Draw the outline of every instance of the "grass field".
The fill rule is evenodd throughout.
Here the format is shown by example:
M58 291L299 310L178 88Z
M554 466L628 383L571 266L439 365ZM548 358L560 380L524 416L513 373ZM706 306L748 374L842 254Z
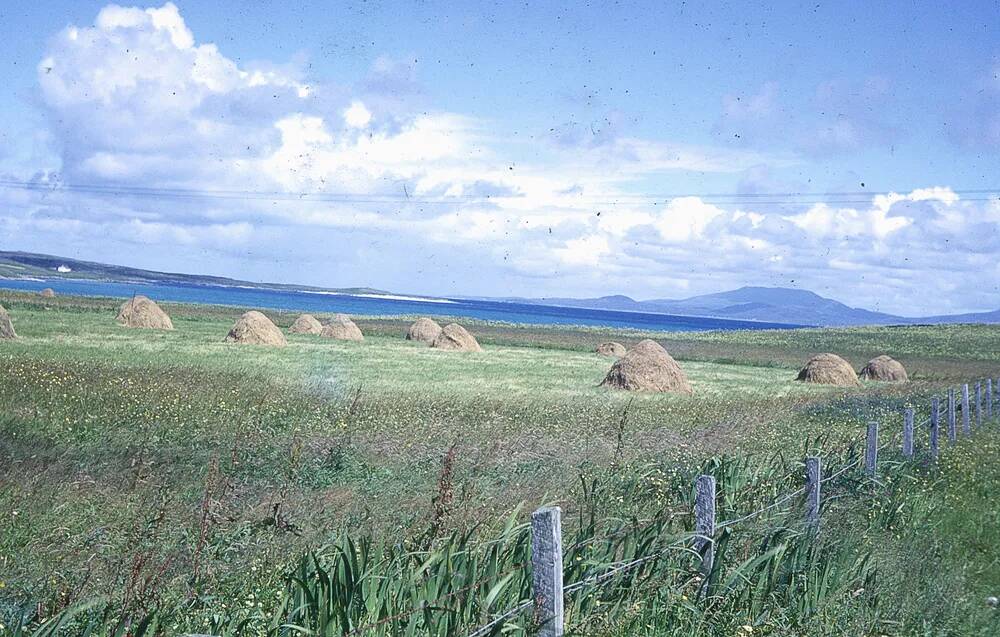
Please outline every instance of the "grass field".
M39 297L0 292L0 302L12 313L20 340L0 343L0 524L0 622L34 606L44 615L100 594L128 608L188 608L177 614L182 625L200 627L207 616L277 604L286 574L301 554L345 533L391 542L468 530L495 532L519 504L561 503L569 519L584 510L603 517L635 515L663 505L685 488L641 489L642 496L617 495L595 504L581 492L581 475L621 482L649 480L651 470L680 479L714 456L753 458L787 467L809 449L835 449L858 437L869 419L895 424L905 404L926 410L925 395L946 383L997 374L1000 327L962 326L655 334L587 328L519 326L463 321L485 346L483 354L441 352L402 340L408 318L358 319L367 340L354 344L292 334L282 350L222 343L240 309L166 304L177 328L172 332L127 330L114 323L114 300ZM900 588L895 599L909 613L899 626L881 624L883 613L851 606L849 597L830 602L853 629L891 634L956 634L997 625L980 600L997 585L1000 534L972 503L986 503L999 475L991 468L971 482L969 466L996 465L996 443L971 447L948 462L966 462L950 474L900 474L929 487L921 498L900 503L906 520L874 530L852 549L878 550L884 581ZM612 337L628 343L653 335L683 364L695 395L629 395L597 387L612 361L591 353L595 344ZM854 391L794 382L797 368L810 353L838 351L858 367L877 354L890 353L906 365L915 381L903 386L868 384ZM906 581L907 555L923 541L934 550L919 569L955 598L929 615L913 582ZM730 634L749 620L761 631L782 634L782 623L719 607L701 634ZM626 612L583 632L640 631ZM648 634L670 634L684 619L668 614L649 622ZM973 573L966 566L970 544L981 554ZM787 634L824 634L819 623ZM862 523L847 513L840 522L846 530ZM295 314L271 315L286 328Z

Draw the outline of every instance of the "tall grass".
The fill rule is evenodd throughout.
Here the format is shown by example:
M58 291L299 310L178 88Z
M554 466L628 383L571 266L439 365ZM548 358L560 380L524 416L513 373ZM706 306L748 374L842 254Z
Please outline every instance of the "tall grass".
M871 627L880 621L882 602L876 544L866 540L872 531L895 528L921 493L904 488L922 469L901 463L888 463L884 482L872 483L851 474L828 486L830 503L852 501L851 509L828 505L826 527L818 535L803 523L801 501L795 499L765 515L722 530L716 538L716 560L705 581L699 571L699 556L692 548L691 484L697 473L710 472L718 479L720 516L731 517L762 507L801 482L800 466L777 454L758 462L748 458L716 457L688 472L657 465L617 466L583 476L564 539L564 578L567 585L567 622L571 634L739 634L743 633L804 634L818 616L829 622L831 609L851 608L838 619ZM494 526L454 532L428 543L420 534L383 541L342 532L334 540L299 557L286 573L275 603L266 607L243 604L223 610L214 600L193 600L130 616L104 599L76 605L42 622L24 615L4 635L161 635L184 629L229 636L248 634L288 637L299 635L463 635L520 606L525 610L506 617L482 634L531 634L530 531L519 509ZM815 449L816 439L803 445Z

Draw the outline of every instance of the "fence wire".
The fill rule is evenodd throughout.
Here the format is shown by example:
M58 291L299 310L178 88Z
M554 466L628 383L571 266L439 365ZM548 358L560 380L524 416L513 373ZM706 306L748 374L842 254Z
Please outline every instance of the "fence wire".
M803 487L795 491L782 496L772 503L758 510L735 519L725 521L715 526L718 531L736 525L754 518L766 512L775 508L793 498L806 492L807 487Z
M686 534L683 539L671 543L652 554L627 561L613 564L605 571L594 574L563 588L563 595L568 595L590 585L599 585L621 574L662 557L672 550L692 551L689 545L691 541L698 538L713 541L713 538L706 538L697 534ZM809 484L792 492L782 495L768 505L740 517L724 521L716 525L716 532L741 524L773 510L792 499L807 492ZM524 601L469 633L466 637L481 637L503 622L532 606L533 601ZM606 535L580 541L569 547L570 551L594 542L615 537L633 531L641 530L660 520L682 514L671 510L668 516L658 515L644 525L634 525ZM852 462L840 468L834 473L818 481L821 485L831 482L850 471L859 467L866 459L860 455ZM898 430L884 443L878 447L879 452L895 445L902 434L902 430ZM940 406L936 415L939 421L948 416L947 398L938 397ZM934 417L928 417L913 425L915 429L929 426ZM858 439L849 446L833 454L855 449L862 440ZM824 498L828 502L844 497L843 494Z
M626 572L641 565L659 558L674 549L691 550L684 546L694 539L701 537L697 534L684 534L684 539L671 543L654 553L650 555L634 559L627 562L616 563L607 570L574 583L564 588L564 594L568 594L588 585L602 583L620 573Z
M480 637L486 634L497 625L508 620L532 606L533 602L529 600L521 603L492 620L488 623L479 627L472 632L468 633L467 637Z

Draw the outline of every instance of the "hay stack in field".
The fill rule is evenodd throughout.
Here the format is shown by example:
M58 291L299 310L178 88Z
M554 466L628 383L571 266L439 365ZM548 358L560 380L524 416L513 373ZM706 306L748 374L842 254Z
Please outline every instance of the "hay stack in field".
M39 296L47 298L51 298L56 296L55 291L51 288L45 288L39 292Z
M904 367L896 360L886 355L881 355L868 362L859 374L861 378L869 380L892 382L903 382L908 381L908 376Z
M317 335L321 333L323 329L322 324L313 316L309 314L303 314L295 320L289 329L289 332L297 334L310 334Z
M344 314L337 314L322 328L321 335L326 338L351 341L363 341L364 337L361 331L356 324L352 321L350 317Z
M153 301L144 295L137 295L122 305L116 319L124 327L169 330L174 330L170 317Z
M239 318L225 339L228 342L274 346L282 347L288 345L285 336L274 323L259 311L248 311Z
M13 339L17 338L10 316L2 305L0 305L0 340Z
M410 327L406 335L406 340L420 341L431 345L442 332L442 327L435 321L429 318L424 317L416 320Z
M612 365L601 386L634 391L692 393L693 391L683 370L661 345L652 340L646 339L636 345Z
M595 350L596 353L603 356L613 357L617 357L619 358L625 355L627 351L624 345L616 342L606 342L597 346Z
M455 323L452 323L445 326L432 343L431 347L439 349L454 351L464 351L481 352L483 351L476 338L472 335L463 327Z
M799 373L797 380L814 383L848 387L859 385L858 378L850 364L842 358L833 353L824 353L815 356L809 360Z

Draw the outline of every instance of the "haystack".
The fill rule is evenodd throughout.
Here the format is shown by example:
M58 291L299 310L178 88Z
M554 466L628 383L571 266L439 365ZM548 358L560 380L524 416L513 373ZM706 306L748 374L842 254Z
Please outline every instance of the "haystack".
M39 296L47 298L51 298L56 296L55 291L51 288L45 288L39 292Z
M337 314L322 328L321 335L326 338L351 341L363 341L364 337L361 331L356 324L352 321L350 317L344 314Z
M815 356L809 360L798 376L797 380L814 383L849 387L859 385L858 378L850 364L842 358L832 353L824 353Z
M174 330L170 317L153 301L144 295L137 295L122 305L116 318L121 325L131 328L142 328L168 330Z
M595 351L599 355L619 358L625 355L627 351L624 345L617 342L605 342L598 345Z
M322 334L323 326L315 317L309 314L303 314L295 320L289 329L289 332L297 334L311 334L315 335Z
M0 304L0 340L11 339L17 338L12 322L7 312L4 307Z
M868 362L859 374L862 379L878 381L895 382L904 382L908 380L908 376L904 367L896 360L886 355L881 355Z
M442 327L435 321L429 318L424 317L416 320L410 327L406 335L406 340L420 341L431 345L442 332Z
M647 339L640 342L614 363L601 385L614 388L635 391L691 393L693 391L683 370L661 345L651 340Z
M432 343L431 347L444 350L482 352L483 350L474 336L461 326L455 323L452 323L445 326Z
M239 318L225 339L228 342L274 346L281 347L287 345L286 338L277 326L260 311L248 311Z

